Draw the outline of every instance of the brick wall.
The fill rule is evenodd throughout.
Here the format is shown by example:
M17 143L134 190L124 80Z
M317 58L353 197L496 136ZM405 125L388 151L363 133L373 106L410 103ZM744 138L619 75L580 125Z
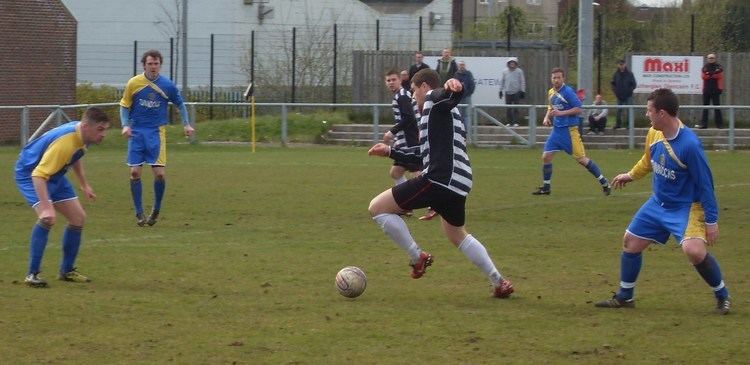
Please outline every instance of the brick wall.
M77 22L60 0L1 0L0 5L0 71L0 81L4 84L0 91L0 105L75 104ZM21 111L12 111L0 110L0 143L7 144L19 143ZM31 134L50 112L38 110L30 113L30 132Z

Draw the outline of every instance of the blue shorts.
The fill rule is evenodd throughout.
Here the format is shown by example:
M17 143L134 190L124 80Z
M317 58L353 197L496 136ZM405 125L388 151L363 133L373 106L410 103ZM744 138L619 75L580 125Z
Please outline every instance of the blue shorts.
M695 203L688 205L669 207L662 206L653 195L641 206L641 207L635 215L632 220L626 231L631 234L643 239L650 240L664 245L668 240L671 233L680 245L683 240L691 238L699 238L705 241L705 222L703 209L699 203Z
M575 158L585 157L585 150L577 125L573 126L553 127L552 131L547 140L544 147L544 152L550 152L563 151Z
M48 196L51 202L54 203L68 200L77 199L77 196L74 189L65 176L63 175L47 181ZM20 177L16 176L16 185L18 189L27 202L31 207L35 207L40 201L34 188L31 177Z
M145 163L154 166L166 166L166 130L164 126L156 128L135 128L131 130L131 136L128 141L127 165L131 166L140 166Z

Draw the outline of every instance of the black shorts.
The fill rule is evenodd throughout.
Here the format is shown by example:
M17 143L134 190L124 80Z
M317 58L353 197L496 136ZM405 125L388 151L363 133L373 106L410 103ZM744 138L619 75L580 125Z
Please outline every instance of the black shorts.
M399 166L405 168L407 171L412 172L418 172L422 170L423 168L421 164L399 162L394 160L393 165L394 166Z
M466 197L458 194L452 191L447 188L429 181L424 175L421 175L395 186L391 190L396 202L403 210L410 210L428 207L432 208L444 219L453 226L460 227L465 225L465 207Z

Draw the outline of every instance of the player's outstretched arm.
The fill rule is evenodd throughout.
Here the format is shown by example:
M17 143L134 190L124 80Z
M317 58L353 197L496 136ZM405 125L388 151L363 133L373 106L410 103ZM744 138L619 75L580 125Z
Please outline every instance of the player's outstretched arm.
M612 187L616 189L623 188L628 183L633 181L633 178L627 173L623 173L625 174L620 174L616 176L612 179Z
M461 92L463 89L463 85L459 80L452 78L446 81L444 85L444 89L448 91L455 92Z
M373 156L379 156L386 157L390 155L390 150L391 150L390 146L387 145L383 143L377 143L368 150L368 155Z

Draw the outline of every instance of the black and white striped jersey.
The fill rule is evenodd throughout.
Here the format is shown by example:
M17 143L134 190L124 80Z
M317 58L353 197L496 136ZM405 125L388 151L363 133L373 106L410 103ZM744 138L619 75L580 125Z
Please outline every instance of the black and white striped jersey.
M423 173L428 180L445 187L462 196L467 196L472 186L472 172L466 146L466 131L461 115L456 107L462 98L462 93L452 92L440 88L428 91L419 122L419 146L400 148L392 148L390 157L399 161L417 163L421 161L424 167Z
M415 146L419 145L419 133L417 123L419 116L418 108L409 91L401 87L394 95L392 103L395 124L390 130L395 137L393 147L397 148Z

